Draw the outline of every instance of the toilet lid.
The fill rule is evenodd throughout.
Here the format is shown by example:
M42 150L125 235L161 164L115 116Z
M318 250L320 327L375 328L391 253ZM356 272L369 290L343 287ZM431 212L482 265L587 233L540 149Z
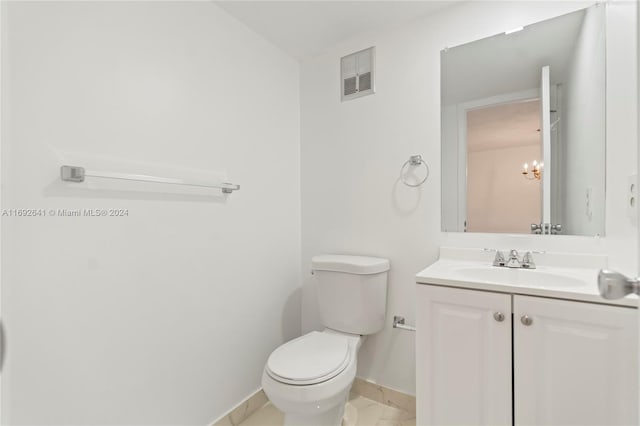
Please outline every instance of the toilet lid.
M314 331L284 344L277 348L270 356L267 362L267 371L271 377L278 381L291 384L304 385L319 383L333 378L346 368L350 360L348 343L346 339L338 335L323 333Z

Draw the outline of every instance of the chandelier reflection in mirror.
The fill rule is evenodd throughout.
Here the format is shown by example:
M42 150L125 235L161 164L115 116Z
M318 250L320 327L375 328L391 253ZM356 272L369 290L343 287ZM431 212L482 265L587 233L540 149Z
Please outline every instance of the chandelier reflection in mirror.
M529 171L529 167L528 163L524 163L522 173L525 179L532 180L541 180L542 170L544 165L542 162L538 163L535 159L532 163L531 171Z

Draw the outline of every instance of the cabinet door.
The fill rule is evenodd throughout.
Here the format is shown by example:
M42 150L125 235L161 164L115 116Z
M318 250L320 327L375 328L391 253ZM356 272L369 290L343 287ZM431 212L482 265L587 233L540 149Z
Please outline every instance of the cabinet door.
M417 323L417 425L512 425L511 302L510 295L418 284Z
M514 365L515 425L638 425L638 399L637 322L635 309L514 295Z

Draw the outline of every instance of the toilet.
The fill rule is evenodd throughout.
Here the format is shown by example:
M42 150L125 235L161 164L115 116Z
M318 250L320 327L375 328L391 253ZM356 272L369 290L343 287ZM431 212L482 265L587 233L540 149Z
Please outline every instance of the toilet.
M320 255L312 258L312 269L317 281L317 299L324 330L311 332L281 345L272 352L265 366L262 377L262 386L269 399L285 416L284 426L341 426L345 406L356 372L358 351L366 335L377 333L385 325L387 276L390 265L387 259L374 257L343 255Z

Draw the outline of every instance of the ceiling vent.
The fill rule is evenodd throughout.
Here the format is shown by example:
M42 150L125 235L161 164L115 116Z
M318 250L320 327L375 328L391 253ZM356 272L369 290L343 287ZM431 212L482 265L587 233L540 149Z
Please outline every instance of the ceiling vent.
M341 58L341 100L344 101L363 96L375 93L374 74L375 52L375 46L346 56Z

